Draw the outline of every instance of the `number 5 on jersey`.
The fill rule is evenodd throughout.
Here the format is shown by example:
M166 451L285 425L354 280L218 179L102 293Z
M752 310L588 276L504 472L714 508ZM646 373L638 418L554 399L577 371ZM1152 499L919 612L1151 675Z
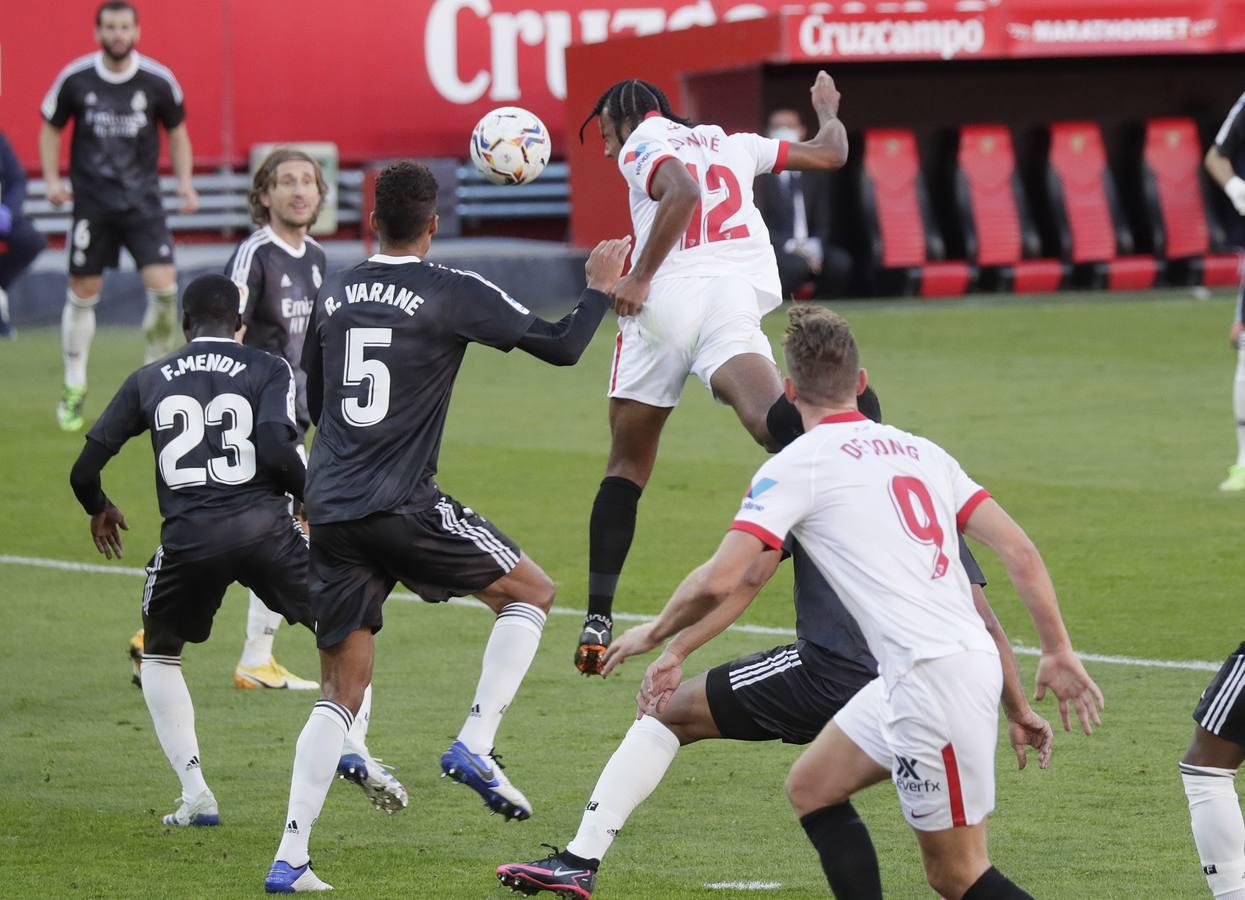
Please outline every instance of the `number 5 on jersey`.
M935 508L927 486L918 478L910 476L897 476L891 480L889 487L891 498L901 523L909 537L919 544L933 547L935 551L931 580L941 578L946 574L950 560L942 549L944 532L938 522Z
M353 396L342 400L342 411L347 422L360 428L376 425L384 419L389 409L391 379L389 370L381 360L367 358L364 352L370 348L390 347L392 340L392 328L351 328L346 331L346 355L343 378L344 386L356 387L367 383L367 397L363 400Z

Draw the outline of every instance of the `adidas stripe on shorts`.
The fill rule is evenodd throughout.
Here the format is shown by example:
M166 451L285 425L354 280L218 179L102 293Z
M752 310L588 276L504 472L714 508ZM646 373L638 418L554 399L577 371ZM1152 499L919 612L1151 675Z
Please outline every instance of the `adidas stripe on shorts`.
M1245 643L1243 643L1229 655L1210 684L1204 692L1193 714L1194 720L1203 728L1215 735L1245 747Z

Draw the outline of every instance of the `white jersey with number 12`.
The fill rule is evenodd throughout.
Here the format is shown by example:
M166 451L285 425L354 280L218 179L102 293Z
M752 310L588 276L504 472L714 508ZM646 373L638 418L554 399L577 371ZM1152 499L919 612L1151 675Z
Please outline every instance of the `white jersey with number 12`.
M753 200L753 181L756 176L784 169L789 144L750 133L728 134L716 125L700 125L690 128L651 112L629 136L619 156L619 167L630 188L629 199L636 244L632 259L638 258L648 240L659 204L649 194L653 174L662 163L683 165L700 186L700 197L687 230L659 267L653 282L670 278L739 276L757 289L762 315L781 304L781 289L776 262L765 223Z

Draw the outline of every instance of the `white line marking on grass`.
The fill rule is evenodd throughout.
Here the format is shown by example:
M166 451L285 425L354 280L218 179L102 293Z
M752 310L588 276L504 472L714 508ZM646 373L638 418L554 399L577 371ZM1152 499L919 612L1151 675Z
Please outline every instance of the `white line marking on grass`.
M704 887L708 889L717 890L773 890L780 889L783 885L779 882L747 881L733 881L727 882L706 883Z
M96 574L110 574L143 577L147 572L142 568L22 556L0 555L0 564L15 565ZM1222 663L1209 661L1156 659L1077 652L1082 661L1139 667L1201 671L1217 671ZM743 623L730 626L730 630L735 632L792 638L796 635L793 629ZM647 622L654 620L654 616L620 612L613 615L616 621ZM451 598L450 605L485 610L485 606L479 601L469 598ZM551 614L583 618L585 611L558 606L551 609ZM1013 643L1013 651L1018 655L1039 656L1041 650ZM422 601L417 595L395 590L391 598L407 602Z

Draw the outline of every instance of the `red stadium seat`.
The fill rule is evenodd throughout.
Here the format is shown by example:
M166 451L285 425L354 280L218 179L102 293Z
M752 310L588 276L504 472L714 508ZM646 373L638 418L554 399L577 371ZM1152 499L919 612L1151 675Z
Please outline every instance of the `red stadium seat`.
M933 222L913 132L899 129L873 129L865 131L865 151L859 179L862 211L871 239L871 264L880 281L895 283L899 292L927 297L957 296L967 292L974 278L974 271L965 261L944 260L945 248Z
M1046 187L1063 259L1074 266L1091 273L1093 284L1115 290L1136 290L1153 286L1160 272L1160 261L1151 256L1133 255L1133 239L1119 210L1113 181L1109 172L1101 132L1095 122L1063 122L1050 126L1050 145L1046 171Z
M966 126L960 130L954 172L955 202L968 260L987 272L984 276L996 282L998 287L1022 293L1057 291L1063 280L1066 268L1060 260L1033 258L1040 255L1040 240L1029 213L1018 174L1010 133L1004 125Z
M1146 123L1142 168L1146 208L1150 218L1156 252L1167 260L1187 261L1192 282L1209 286L1234 285L1238 278L1239 260L1235 253L1212 253L1209 232L1209 212L1202 188L1200 140L1195 122L1188 118L1153 119Z

